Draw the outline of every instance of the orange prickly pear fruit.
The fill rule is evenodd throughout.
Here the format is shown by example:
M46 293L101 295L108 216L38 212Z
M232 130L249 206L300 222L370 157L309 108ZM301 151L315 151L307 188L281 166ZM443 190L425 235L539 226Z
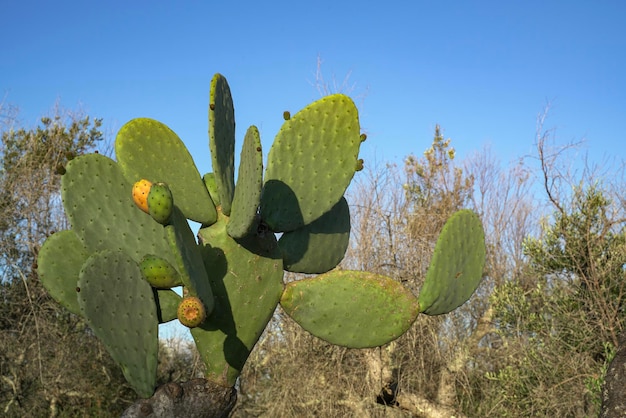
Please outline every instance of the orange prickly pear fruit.
M206 311L203 304L199 298L192 296L188 296L183 298L178 307L177 314L179 321L184 325L190 328L198 327L206 318Z
M134 202L140 209L146 213L149 213L148 204L147 200L152 184L151 182L145 179L143 179L136 182L133 186L132 193L132 197Z

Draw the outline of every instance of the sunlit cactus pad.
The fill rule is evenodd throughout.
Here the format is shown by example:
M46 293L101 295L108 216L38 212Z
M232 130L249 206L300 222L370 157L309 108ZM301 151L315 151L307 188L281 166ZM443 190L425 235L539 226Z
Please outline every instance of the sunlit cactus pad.
M419 293L420 312L430 315L437 315L447 313L457 308L468 300L481 282L485 258L485 247L483 226L478 216L470 210L461 210L450 217L446 223L438 239L425 281Z
M287 285L281 300L281 306L297 323L312 334L333 344L355 348L360 348L380 346L397 338L409 328L418 314L418 305L417 300L410 291L397 282L387 277L360 271L345 271L337 270L312 278L292 282Z

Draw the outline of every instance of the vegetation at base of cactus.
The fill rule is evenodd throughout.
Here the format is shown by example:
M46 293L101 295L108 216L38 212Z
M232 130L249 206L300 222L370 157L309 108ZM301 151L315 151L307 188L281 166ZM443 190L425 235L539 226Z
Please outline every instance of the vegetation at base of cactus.
M139 209L146 213L149 213L148 202L148 196L153 183L145 179L142 179L134 183L132 193L133 200Z
M206 310L203 303L199 298L192 296L188 296L183 298L178 306L177 313L177 317L181 324L189 328L193 328L199 326L206 318Z
M158 182L153 184L148 195L148 199L147 199L149 214L159 223L163 225L168 225L173 209L173 197L171 192L166 183Z

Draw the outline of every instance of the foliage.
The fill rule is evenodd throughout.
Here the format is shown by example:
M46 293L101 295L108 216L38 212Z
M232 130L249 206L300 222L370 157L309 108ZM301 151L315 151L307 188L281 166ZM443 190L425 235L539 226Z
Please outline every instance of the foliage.
M485 398L497 397L498 401L488 412L499 416L591 416L599 412L601 382L617 342L616 337L623 326L624 284L624 266L626 262L626 250L623 223L607 194L608 190L595 183L576 188L568 205L562 202L551 224L546 224L539 238L528 237L523 246L529 263L523 277L498 287L492 297L496 326L503 345L486 377L490 380Z

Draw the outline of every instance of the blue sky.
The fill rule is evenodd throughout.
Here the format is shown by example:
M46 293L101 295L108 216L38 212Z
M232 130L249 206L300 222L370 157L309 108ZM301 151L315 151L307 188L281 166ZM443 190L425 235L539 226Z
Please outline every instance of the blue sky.
M400 161L409 153L421 154L430 143L435 124L440 124L461 156L488 143L504 162L532 152L536 117L548 101L553 103L547 127L555 128L559 142L584 139L593 159L625 155L626 109L626 3L619 1L364 1L270 2L248 1L115 1L103 2L65 1L45 2L0 0L0 92L7 102L19 106L22 124L31 126L58 101L68 109L82 108L91 116L104 118L105 126L113 132L132 117L152 117L169 125L187 143L201 171L210 171L207 137L208 87L213 73L220 72L228 78L234 97L239 141L250 124L259 126L266 154L282 121L282 110L296 111L320 96L313 86L317 56L322 56L324 77L341 81L349 71L355 97L367 93L363 100L358 99L362 128L369 136L361 151L365 160Z

